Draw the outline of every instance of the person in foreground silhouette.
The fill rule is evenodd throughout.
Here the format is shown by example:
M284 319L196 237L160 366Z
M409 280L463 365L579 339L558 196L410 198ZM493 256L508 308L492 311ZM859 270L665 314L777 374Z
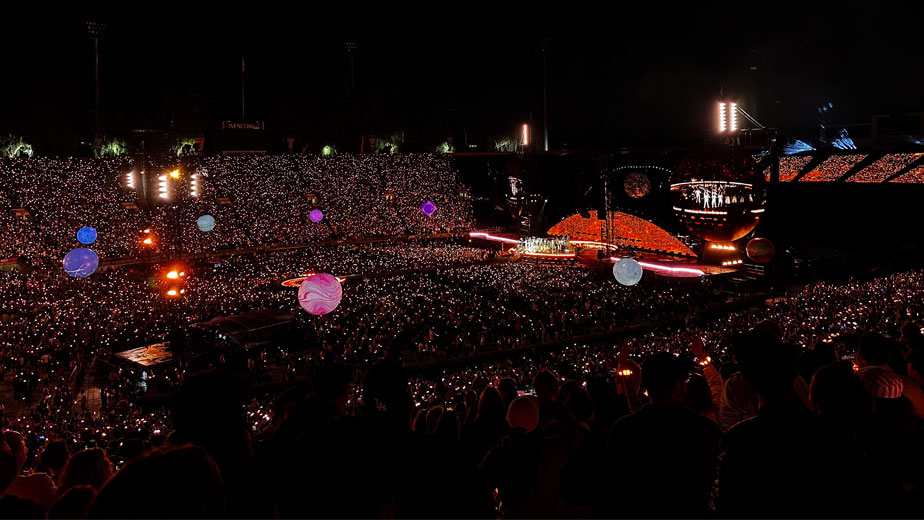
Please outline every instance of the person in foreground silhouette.
M862 483L862 453L851 434L837 423L806 409L795 394L793 382L797 376L795 347L760 334L748 333L738 340L737 359L743 376L759 397L759 411L757 417L741 422L728 431L723 441L715 500L716 509L722 516L741 517L816 517L863 515L870 513L865 504L868 498Z
M642 385L647 391L650 402L639 410L618 420L612 428L603 458L602 481L595 513L596 517L698 517L707 514L710 492L715 474L715 461L722 432L714 422L691 411L684 405L690 369L689 361L662 351L652 355L641 365Z

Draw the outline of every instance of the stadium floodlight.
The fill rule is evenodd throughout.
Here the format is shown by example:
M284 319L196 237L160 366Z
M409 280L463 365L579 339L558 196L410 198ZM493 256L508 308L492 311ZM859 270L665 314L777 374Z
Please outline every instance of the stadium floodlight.
M521 145L525 147L529 145L529 125L525 123L522 125L521 138Z
M733 102L730 103L729 116L729 121L730 131L733 132L737 130L737 103Z
M174 170L170 172L170 176L175 179L178 179L180 175L180 174L179 170Z
M719 106L719 132L726 132L726 103L720 101Z

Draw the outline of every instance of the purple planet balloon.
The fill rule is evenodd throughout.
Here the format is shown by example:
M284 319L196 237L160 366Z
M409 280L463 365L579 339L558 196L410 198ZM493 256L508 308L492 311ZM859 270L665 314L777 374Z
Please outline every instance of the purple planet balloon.
M421 211L427 216L432 215L436 210L436 205L431 201L427 201L421 205Z
M322 273L307 277L298 290L298 297L300 305L309 313L313 315L324 315L334 310L340 303L342 296L342 287L338 279L330 274Z
M309 217L312 222L317 223L321 221L323 219L324 215L322 211L317 209L315 209L310 212Z

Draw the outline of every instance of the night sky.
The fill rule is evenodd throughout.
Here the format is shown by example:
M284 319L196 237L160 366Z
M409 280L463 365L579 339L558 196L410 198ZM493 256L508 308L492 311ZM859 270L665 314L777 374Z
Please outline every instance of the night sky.
M204 132L225 120L241 120L241 54L246 62L247 120L264 120L268 127L312 139L333 139L352 132L360 112L366 129L385 136L403 130L409 140L431 144L453 134L457 142L486 143L489 136L511 131L530 118L539 126L542 114L542 62L539 40L549 38L549 121L552 147L670 144L700 140L710 129L712 112L720 88L765 125L784 128L793 135L813 131L815 107L828 101L835 106L827 117L835 123L867 122L873 114L924 110L924 43L920 36L923 8L909 4L888 7L871 1L859 7L803 2L782 6L763 2L757 9L729 3L710 8L657 5L633 8L559 4L540 12L538 3L520 12L475 4L399 11L385 3L336 12L272 7L273 11L226 13L157 7L157 12L98 11L50 20L38 16L4 17L1 35L5 57L0 130L24 135L40 149L67 149L92 133L93 51L83 22L91 19L109 24L100 46L102 132L116 136L136 128L165 129L172 123L182 132ZM343 42L357 41L356 71L358 110L349 96L349 60Z

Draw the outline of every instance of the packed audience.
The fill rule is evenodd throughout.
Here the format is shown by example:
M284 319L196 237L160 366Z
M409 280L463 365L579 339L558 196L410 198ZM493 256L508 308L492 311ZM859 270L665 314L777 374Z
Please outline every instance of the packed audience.
M779 158L779 178L780 182L788 182L793 180L812 159L812 156L784 156Z
M924 183L924 165L920 165L913 168L907 172L889 182L910 183Z
M324 517L426 516L431 517L691 517L696 516L905 517L919 514L924 494L924 392L924 338L920 326L924 311L924 271L844 283L815 283L798 295L706 322L690 321L684 329L664 328L617 343L579 344L410 376L394 359L376 359L361 372L333 360L302 367L302 374L280 394L247 396L244 381L230 365L185 377L170 405L145 412L125 398L85 413L80 399L45 398L53 412L32 410L38 421L14 423L3 435L4 492L0 505L6 516L90 518L151 516ZM263 352L258 362L276 363Z
M815 168L800 179L801 181L810 182L834 182L841 178L856 165L868 156L865 154L854 154L852 155L832 155Z
M135 183L142 182L131 159L57 159L35 158L0 161L0 173L6 181L0 188L0 234L0 258L24 258L37 266L58 263L69 250L79 246L75 232L86 225L97 229L99 240L90 247L102 257L139 257L159 253L200 253L240 248L300 245L332 238L347 239L456 232L470 229L474 220L470 200L459 195L462 187L448 159L442 156L422 155L266 156L205 156L176 161L150 159L145 168L168 177L170 203L161 206L139 207L134 187L128 187L128 174L134 171ZM213 231L203 232L196 225L198 217L211 214L217 222ZM419 206L429 199L437 205L437 211L428 217L422 214ZM324 219L317 224L308 218L312 209L323 210ZM18 207L29 212L28 218L16 219L11 212ZM197 184L196 196L192 196L193 175ZM179 179L168 176L174 170L179 171Z
M229 254L230 248L314 242L330 237L358 238L457 231L471 225L470 207L457 198L458 183L445 159L433 156L294 157L199 158L185 165L201 179L200 198L153 211L126 208L117 183L131 163L67 160L2 162L11 183L0 189L0 202L35 212L28 222L0 216L3 253L31 256L38 269L0 274L0 396L13 398L0 406L0 516L7 518L262 517L738 517L771 516L918 517L924 503L924 270L843 282L814 282L798 293L739 311L717 311L724 299L698 284L648 280L635 287L619 286L608 271L514 260L452 241L413 240ZM105 254L210 252L207 260L105 269L87 278L69 278L56 266L90 205L95 217L124 232L98 244ZM262 309L292 312L294 335L238 348L197 331L196 322ZM281 280L322 271L343 277L343 300L333 313L315 317L300 310L294 289ZM113 353L161 342L172 343L175 357L162 365L144 366L120 362ZM307 193L316 193L326 218L321 225L309 222ZM206 212L219 222L213 235L199 233L189 224ZM418 219L420 197L437 203L435 220ZM51 194L78 203L61 208L41 196ZM165 290L181 282L183 297L168 298ZM184 271L182 282L164 278L171 268ZM136 245L147 234L159 239L145 250Z
M846 180L850 182L882 182L919 158L914 153L897 153L895 154L887 154L861 170Z

